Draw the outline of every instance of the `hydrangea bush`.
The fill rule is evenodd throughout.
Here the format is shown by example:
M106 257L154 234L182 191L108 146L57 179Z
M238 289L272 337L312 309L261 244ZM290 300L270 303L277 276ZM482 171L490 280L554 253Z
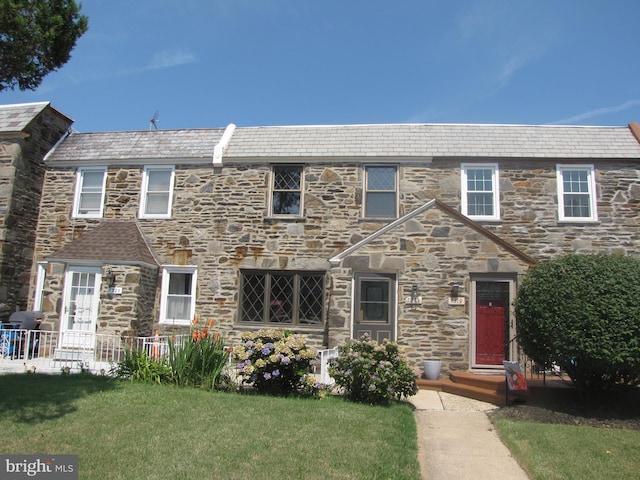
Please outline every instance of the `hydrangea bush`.
M418 390L417 383L417 376L400 353L397 343L385 340L380 344L366 335L359 339L350 341L338 347L338 357L329 360L329 373L334 379L337 385L344 389L345 397L351 400L371 404L388 404L394 399L415 395Z
M242 342L233 348L234 358L237 362L237 372L244 385L251 385L257 392L275 395L314 395L319 394L323 386L315 381L312 373L316 358L316 351L306 346L306 339L287 330L266 329L255 332L246 332L241 335Z

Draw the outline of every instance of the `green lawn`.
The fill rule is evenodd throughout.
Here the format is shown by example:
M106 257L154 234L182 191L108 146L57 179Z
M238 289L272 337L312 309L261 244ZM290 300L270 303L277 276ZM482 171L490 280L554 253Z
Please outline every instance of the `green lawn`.
M526 471L532 480L566 480L570 479L583 480L612 480L640 478L639 459L640 431L608 428L536 423L499 418L493 421L503 441Z
M210 392L195 389L121 382L109 378L83 375L55 376L21 374L0 376L0 450L6 454L78 454L79 472L82 479L304 479L419 479L416 427L411 406L398 403L388 408L348 403L339 398L326 398L321 400L277 398L253 395Z

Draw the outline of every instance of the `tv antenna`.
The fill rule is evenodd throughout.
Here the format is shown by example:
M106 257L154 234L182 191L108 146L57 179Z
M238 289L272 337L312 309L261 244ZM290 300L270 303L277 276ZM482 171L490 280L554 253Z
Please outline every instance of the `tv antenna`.
M150 120L149 125L149 130L158 130L158 125L159 111L156 111L153 116Z

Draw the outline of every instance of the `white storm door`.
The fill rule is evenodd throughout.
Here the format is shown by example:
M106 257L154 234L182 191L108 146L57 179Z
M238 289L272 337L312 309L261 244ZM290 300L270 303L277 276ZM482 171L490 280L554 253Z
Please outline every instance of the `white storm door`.
M101 277L101 269L97 267L68 267L65 278L65 289L61 327L61 347L85 349L93 348L95 343L95 335L99 303L99 297Z

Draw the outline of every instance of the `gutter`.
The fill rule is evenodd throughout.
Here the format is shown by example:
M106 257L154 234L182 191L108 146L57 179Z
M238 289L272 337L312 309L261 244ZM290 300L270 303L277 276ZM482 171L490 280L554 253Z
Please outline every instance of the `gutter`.
M229 145L234 132L236 128L236 124L230 123L226 128L220 140L214 148L213 159L213 166L222 166L222 157L228 148Z

